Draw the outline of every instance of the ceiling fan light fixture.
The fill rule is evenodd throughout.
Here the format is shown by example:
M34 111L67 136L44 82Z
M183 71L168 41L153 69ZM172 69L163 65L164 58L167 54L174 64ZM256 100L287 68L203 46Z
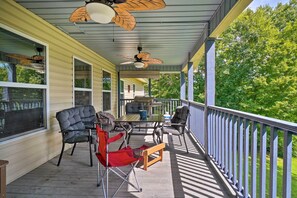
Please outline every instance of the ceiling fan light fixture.
M137 68L143 68L144 67L144 63L142 62L137 62L139 61L135 62L134 61L134 66Z
M111 22L112 18L115 16L115 12L114 9L110 6L103 3L97 2L91 2L86 4L86 9L91 19L96 22L103 24L107 24Z

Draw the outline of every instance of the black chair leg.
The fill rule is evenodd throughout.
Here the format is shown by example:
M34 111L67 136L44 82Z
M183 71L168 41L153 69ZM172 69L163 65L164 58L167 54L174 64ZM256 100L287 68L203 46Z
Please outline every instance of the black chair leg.
M129 144L130 139L131 135L131 131L128 135L127 144Z
M63 155L65 143L64 144L63 142L61 151L57 165L58 167L60 165L61 159Z
M183 140L184 138L185 145L187 152L188 153L189 153L188 148L185 137L185 134L183 132L182 136L183 134Z
M180 144L180 146L182 146L182 142L179 134L178 136Z
M74 145L72 149L71 156L73 155L76 145L76 143L74 143Z
M93 165L92 154L91 141L89 141L89 145L90 159L90 165L92 168Z
M97 150L97 144L96 143L92 144L94 145L94 151L96 154Z

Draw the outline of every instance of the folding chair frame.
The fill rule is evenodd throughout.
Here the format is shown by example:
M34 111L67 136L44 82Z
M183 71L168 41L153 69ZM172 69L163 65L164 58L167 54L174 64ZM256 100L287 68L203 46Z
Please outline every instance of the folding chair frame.
M116 175L123 180L122 182L114 193L111 197L114 197L118 192L125 182L133 187L136 191L141 192L142 192L142 188L140 188L135 172L134 168L136 167L140 160L141 159L139 159L131 164L130 165L131 167L127 173L126 173L123 171L118 167L109 167L108 163L108 159L109 147L107 142L106 147L106 161L105 168L98 160L97 177L97 184L98 188L101 184L102 185L103 195L104 193L104 198L108 198L109 194L108 189L109 191L109 183L108 185L109 179L109 172L113 172ZM136 186L127 179L132 171L136 182ZM126 139L124 136L124 143L127 148L127 146ZM105 185L104 180L106 177L106 183ZM101 167L106 169L103 171L101 168Z
M109 172L112 172L123 180L122 182L114 193L111 197L114 197L118 192L126 181L127 184L130 184L136 191L141 192L142 190L142 188L140 188L139 183L136 176L134 168L136 167L139 162L138 160L136 163L132 164L130 169L127 173L123 172L120 168L116 167L106 167L104 171L101 170L102 165L98 161L98 171L97 184L98 188L101 184L102 185L103 195L104 193L104 198L108 198L109 193L108 190L109 186L108 184L109 176ZM127 179L132 171L136 182L136 186ZM106 182L104 184L104 178L106 178Z

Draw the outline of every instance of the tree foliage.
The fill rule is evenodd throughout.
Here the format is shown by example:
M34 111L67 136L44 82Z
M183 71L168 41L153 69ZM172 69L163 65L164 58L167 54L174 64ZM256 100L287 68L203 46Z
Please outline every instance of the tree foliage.
M288 5L283 5L279 4L274 10L267 6L258 8L256 12L248 9L227 30L223 35L223 40L218 42L216 82L217 105L277 118L297 122L297 107L297 62L296 58L297 50L297 46L296 42L297 34L293 29L297 27L296 18L291 16L297 15L296 4L295 0Z
M274 9L268 6L258 8L255 12L248 9L226 30L222 36L223 40L217 43L217 55L216 59L217 63L216 78L216 105L253 113L289 121L297 122L297 37L297 1L293 0L285 5L280 4ZM283 138L279 138L280 152L283 145ZM297 148L296 136L293 142L295 148ZM297 149L294 149L294 155L297 156Z
M178 74L162 74L160 78L156 80L152 80L152 95L157 98L179 98L180 94L180 75Z
M292 0L287 4L280 4L274 9L268 6L260 7L255 11L248 9L241 14L236 21L232 23L226 31L221 35L222 39L216 42L216 105L229 108L294 122L297 122L297 0ZM179 81L175 76L174 81L168 82L172 79L162 77L158 84L153 84L158 87L158 93L162 92L162 97L166 97L170 93L170 98L179 90ZM195 101L204 102L204 63L199 64L199 71L194 76L194 93ZM297 140L295 136L293 143L295 148L297 148ZM279 138L279 146L282 147L283 138ZM294 155L297 156L297 149L294 149ZM174 94L169 91L174 90ZM178 93L175 97L179 97Z

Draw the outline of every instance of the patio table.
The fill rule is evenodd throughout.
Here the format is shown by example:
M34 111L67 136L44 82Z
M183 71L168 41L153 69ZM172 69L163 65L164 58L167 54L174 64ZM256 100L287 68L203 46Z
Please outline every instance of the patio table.
M141 120L139 114L126 114L115 120L114 122L118 123L124 129L126 133L125 139L127 140L127 144L129 144L129 142L131 135L146 135L151 134L153 137L154 142L157 143L158 141L160 142L162 142L160 137L157 134L157 142L155 141L155 137L156 131L158 128L159 127L161 127L164 121L164 119L163 115L155 114L151 115L144 120ZM151 133L145 133L134 130L135 128L146 129L153 129L153 132ZM139 125L143 123L147 124L143 127L134 127L135 125ZM127 122L131 124L132 128L129 128L124 124L127 123Z

